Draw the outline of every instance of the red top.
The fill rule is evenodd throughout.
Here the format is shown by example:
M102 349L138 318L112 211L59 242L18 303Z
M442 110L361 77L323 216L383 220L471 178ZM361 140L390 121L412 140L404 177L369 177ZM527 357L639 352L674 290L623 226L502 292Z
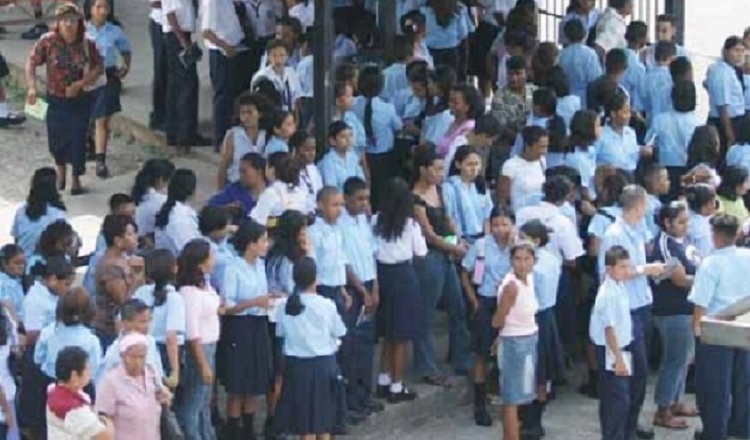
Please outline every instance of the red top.
M36 66L47 64L47 94L59 97L65 97L65 88L84 78L87 64L90 70L103 66L103 61L93 41L86 39L82 42L68 43L56 32L49 32L41 37L31 50L30 59ZM84 45L88 43L88 55Z

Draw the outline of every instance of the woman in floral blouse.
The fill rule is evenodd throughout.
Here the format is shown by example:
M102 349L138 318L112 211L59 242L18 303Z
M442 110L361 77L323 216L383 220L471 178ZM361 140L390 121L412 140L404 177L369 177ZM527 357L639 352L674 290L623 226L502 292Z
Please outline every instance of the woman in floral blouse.
M71 164L73 179L70 193L75 196L84 192L79 178L85 171L86 136L91 110L91 99L88 91L95 87L103 72L103 63L95 43L85 38L85 27L81 11L75 4L67 3L58 7L55 12L55 21L50 32L42 36L33 47L26 68L26 78L28 89L27 102L32 105L37 101L36 72L37 66L46 65L47 75L47 101L49 105L46 120L48 135L48 147L55 161L58 177L58 186L63 190L66 185L66 164Z

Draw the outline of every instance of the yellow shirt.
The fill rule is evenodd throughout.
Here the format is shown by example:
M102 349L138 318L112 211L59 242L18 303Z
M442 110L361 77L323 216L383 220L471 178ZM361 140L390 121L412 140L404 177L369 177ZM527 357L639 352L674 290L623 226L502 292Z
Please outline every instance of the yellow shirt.
M727 199L721 196L717 196L717 200L719 200L720 204L718 211L735 217L742 223L748 218L748 211L745 205L742 197L738 197L733 201Z

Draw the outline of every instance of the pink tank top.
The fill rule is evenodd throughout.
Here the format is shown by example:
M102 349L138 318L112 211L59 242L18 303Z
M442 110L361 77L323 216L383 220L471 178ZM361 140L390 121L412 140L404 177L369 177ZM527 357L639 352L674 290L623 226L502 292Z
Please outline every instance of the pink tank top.
M498 305L501 301L504 287L514 281L518 289L518 293L515 303L506 316L504 327L500 331L500 336L507 337L534 335L538 330L535 316L538 310L538 302L534 290L533 275L529 274L527 278L527 283L521 282L512 271L504 279L498 289Z

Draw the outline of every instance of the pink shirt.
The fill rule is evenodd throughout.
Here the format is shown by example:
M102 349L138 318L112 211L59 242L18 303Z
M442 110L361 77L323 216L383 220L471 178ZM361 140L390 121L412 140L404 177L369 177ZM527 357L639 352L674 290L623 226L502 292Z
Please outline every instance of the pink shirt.
M217 342L219 338L220 330L218 310L220 306L220 298L216 292L212 287L208 286L202 289L195 286L182 286L179 291L183 298L185 304L186 316L186 341L193 341L198 340L202 344L209 344Z
M450 147L458 136L463 136L475 129L475 121L471 119L464 122L458 126L452 126L452 128L438 144L438 154L444 158L449 152Z
M528 274L526 283L520 282L513 272L509 272L506 276L498 289L498 305L501 301L504 287L513 281L518 288L518 292L515 303L506 316L504 327L500 331L500 336L506 337L523 336L528 336L537 333L538 329L535 316L538 310L538 302L534 291L533 274Z
M96 408L99 413L103 413L111 417L114 425L115 440L160 440L160 425L161 405L156 398L157 389L155 385L157 378L154 372L150 367L146 367L145 378L143 382L129 376L124 367L120 366L108 372L97 388L96 403Z

